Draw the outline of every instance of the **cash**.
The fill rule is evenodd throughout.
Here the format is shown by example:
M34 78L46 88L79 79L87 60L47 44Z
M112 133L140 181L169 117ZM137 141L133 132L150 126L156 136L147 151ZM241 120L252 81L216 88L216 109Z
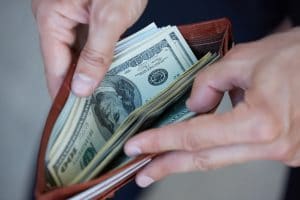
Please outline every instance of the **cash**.
M209 53L198 61L176 26L170 26L159 28L153 23L140 31L122 40L116 45L114 59L106 75L101 83L90 97L82 98L76 97L71 93L52 130L48 145L45 159L49 181L54 186L61 186L73 184L89 180L95 177L105 169L110 167L121 151L125 142L140 129L152 126L159 126L180 121L193 116L195 113L189 112L185 106L185 99L197 71L215 60L217 55ZM124 158L117 165L125 163L129 158Z

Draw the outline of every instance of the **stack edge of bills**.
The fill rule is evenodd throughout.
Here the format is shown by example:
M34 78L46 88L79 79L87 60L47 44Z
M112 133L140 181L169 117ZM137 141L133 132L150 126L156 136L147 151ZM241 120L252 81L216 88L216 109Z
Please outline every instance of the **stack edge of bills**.
M218 55L209 53L198 61L176 26L170 26L159 28L153 23L138 32L122 40L116 45L113 61L104 79L91 96L86 98L79 98L71 93L52 130L47 149L45 161L47 169L47 181L49 186L64 186L86 181L95 177L105 170L109 170L121 166L131 160L122 153L122 146L130 137L141 129L161 126L190 118L195 115L184 106L197 71L218 59Z

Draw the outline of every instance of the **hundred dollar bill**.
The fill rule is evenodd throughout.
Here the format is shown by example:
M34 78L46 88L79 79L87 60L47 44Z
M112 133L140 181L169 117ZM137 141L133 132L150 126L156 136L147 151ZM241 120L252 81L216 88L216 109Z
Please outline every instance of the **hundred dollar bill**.
M66 141L70 139L72 135L72 132L77 129L77 124L74 123L74 121L80 121L81 115L80 111L79 113L78 111L82 110L84 106L84 102L82 101L78 98L76 98L75 102L69 116L61 129L61 133L57 136L56 140L53 144L51 148L50 148L46 158L46 162L50 162L49 161L59 150L60 152L62 148L60 140L61 141Z
M109 140L118 128L130 113L150 100L169 85L190 66L186 63L187 58L173 41L168 34L163 34L161 37L155 38L142 45L125 55L114 61L103 81L90 98L80 98L80 106L77 110L72 121L72 125L67 129L63 129L52 148L47 165L47 169L58 186L63 185L67 185L73 182L75 177L79 175L87 176L83 173L91 170L85 170L94 159L95 156ZM190 58L196 57L193 55L189 55ZM178 34L176 38L181 38ZM190 54L193 51L189 50Z
M147 158L141 161L134 165L128 170L125 170L106 180L76 195L71 198L72 200L81 199L91 199L102 193L107 188L111 187L118 182L126 179L129 175L133 174L129 172L134 169L138 166L142 167L149 163L152 159ZM191 112L186 108L185 103L188 97L189 97L189 93L185 93L179 100L164 112L159 118L151 127L158 127L173 123L179 122L190 118L196 115L192 112ZM122 154L114 158L114 161L117 161L121 167L122 166L132 159L123 154ZM91 177L87 177L91 180L92 174Z
M119 53L122 53L126 55L126 52L130 52L131 49L135 49L137 46L135 45L141 45L149 40L154 39L160 37L168 37L167 34L171 38L174 44L177 47L176 50L183 55L181 55L182 59L185 59L186 63L183 65L189 66L193 64L197 60L191 51L187 44L178 30L177 27L170 26L162 28L157 28L156 23L152 23L140 31L130 36L119 42L116 47L116 51ZM68 100L66 105L63 109L62 113L59 117L56 124L52 131L52 132L48 146L46 156L46 160L49 160L49 152L59 135L64 124L67 119L68 115L73 104L71 103L75 101L75 96L71 93ZM52 148L51 152L55 151Z
M80 182L92 179L102 170L106 167L109 162L121 151L124 144L128 139L142 127L145 128L156 127L184 120L190 118L196 114L189 111L185 106L185 99L189 94L186 93L190 90L193 81L198 71L203 68L216 61L220 57L216 54L208 54L202 58L175 81L157 96L143 106L135 110L118 129L110 140L96 155L93 163L89 167L85 168L83 172L88 170L88 168L92 166L91 170L85 173L78 174L72 183ZM162 115L161 115L171 104L173 106ZM153 121L157 122L151 125Z
M50 150L53 146L60 133L66 122L68 118L71 114L72 108L74 111L74 107L76 107L76 96L71 93L70 94L67 100L68 104L65 105L58 118L52 130L51 136L48 143L46 153L46 160L50 159L49 158L49 152Z
M159 31L159 29L154 22L134 34L131 35L118 42L115 49L114 53L115 55L125 50L131 46L137 44L146 39L150 37Z
M186 106L185 103L190 94L186 93L176 104L172 105L172 107L165 111L163 115L159 116L151 126L152 128L164 126L173 123L179 122L190 118L196 115L196 113L189 111ZM132 158L128 157L124 154L123 153L116 155L122 148L123 143L119 143L117 148L112 149L111 154L103 160L102 159L101 165L99 165L90 173L85 177L80 180L81 181L85 181L90 180L99 174L100 167L103 166L107 166L103 163L107 163L105 159L108 159L109 157L113 158L112 163L109 163L109 168L114 169L120 167L132 160Z
M151 34L147 34L147 37L145 37L138 43L134 43L127 48L122 51L118 52L115 56L115 59L120 59L120 57L125 56L126 56L127 53L132 51L142 45L151 41L155 40L159 38L166 38L170 39L175 46L176 47L175 49L180 56L182 60L184 60L186 66L190 66L195 63L197 59L182 36L177 27L173 26L169 26L161 28L160 27L159 31L157 30Z
M115 48L115 54L121 53L127 49L131 46L145 40L149 38L159 31L159 29L154 22L144 28L134 34L133 34L118 42ZM61 132L61 130L70 115L71 109L73 108L76 98L76 96L72 93L71 92L67 100L68 103L65 105L58 118L52 131L47 148L46 155L46 160L50 159L49 158L49 152Z

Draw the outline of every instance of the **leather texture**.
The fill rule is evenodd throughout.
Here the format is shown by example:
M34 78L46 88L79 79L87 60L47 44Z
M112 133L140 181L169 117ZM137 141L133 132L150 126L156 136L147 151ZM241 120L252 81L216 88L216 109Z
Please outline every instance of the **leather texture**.
M40 200L61 199L65 199L81 192L101 182L127 168L137 162L138 162L146 157L152 158L157 155L149 155L141 156L119 169L113 170L90 181L69 186L49 189L46 184L46 180L45 171L46 167L44 162L47 145L54 124L65 104L70 91L72 78L75 68L75 63L70 68L55 100L51 108L44 128L43 135L41 140L39 153L37 163L37 169L35 191L35 197ZM232 37L231 24L229 20L225 18L210 21L187 25L178 26L178 28L197 57L200 58L210 51L213 52L218 52L223 56L232 46L233 42ZM97 197L97 199L105 199L113 197L114 192L116 191L133 179L137 172L136 172L125 180L114 185L103 194Z

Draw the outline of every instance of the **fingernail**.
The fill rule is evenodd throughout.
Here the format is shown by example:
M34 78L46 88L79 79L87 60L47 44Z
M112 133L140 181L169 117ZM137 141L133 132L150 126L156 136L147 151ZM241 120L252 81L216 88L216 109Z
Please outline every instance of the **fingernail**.
M78 73L74 75L72 85L72 89L76 94L80 94L85 93L85 92L93 89L95 82L94 80L86 75L81 73Z
M135 157L141 154L142 153L141 149L135 146L129 146L125 148L125 152L128 156L133 157Z
M143 188L147 187L153 183L154 181L153 179L147 176L143 175L139 176L136 178L136 181L137 185Z

